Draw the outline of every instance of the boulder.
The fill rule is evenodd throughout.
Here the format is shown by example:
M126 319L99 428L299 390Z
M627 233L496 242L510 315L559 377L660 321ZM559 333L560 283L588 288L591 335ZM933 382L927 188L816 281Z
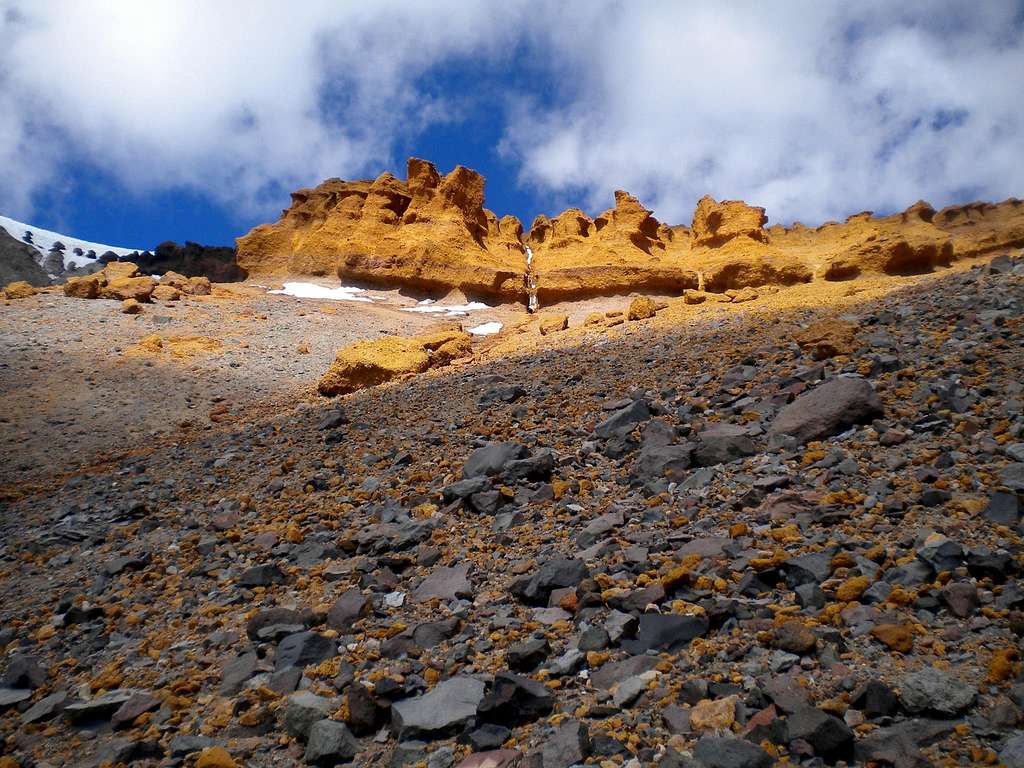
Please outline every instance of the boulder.
M133 278L139 276L139 268L135 263L129 262L112 261L105 266L102 271L106 280L110 282L121 279Z
M549 315L542 315L539 319L539 323L538 327L541 335L550 335L559 332L568 328L568 315L551 314Z
M636 321L650 318L655 316L657 311L657 306L654 301L647 297L642 296L633 300L628 307L627 318L630 321Z
M179 289L171 285L160 283L154 287L151 293L151 299L154 301L176 301L180 300L182 293Z
M485 688L484 682L475 678L462 676L448 679L437 684L431 691L415 698L399 700L393 704L391 726L396 737L400 740L440 738L459 731L476 716L477 710L484 698Z
M10 300L27 298L36 294L37 290L27 281L22 280L8 283L3 290L3 297Z
M319 381L318 389L321 394L330 396L348 393L389 381L404 375L420 373L429 367L429 354L418 341L392 336L387 336L377 340L357 342L339 351L332 366Z
M69 278L63 287L64 294L69 297L88 299L94 299L99 297L100 291L106 283L106 279L102 273L96 273L94 274Z
M307 764L329 768L351 761L356 755L359 749L358 743L345 724L330 719L321 719L310 727L305 751L303 759Z
M152 277L142 276L140 277L121 277L107 278L107 283L100 290L99 297L106 299L124 300L130 298L140 302L149 302L153 291L158 285Z
M811 324L806 328L799 330L792 336L802 350L810 354L815 360L821 360L841 355L849 355L853 350L857 326L850 322L837 319L825 319Z
M800 444L829 437L856 425L863 424L883 415L884 411L879 395L868 381L858 376L840 376L831 379L798 397L781 411L772 424L769 433L770 437L789 436Z

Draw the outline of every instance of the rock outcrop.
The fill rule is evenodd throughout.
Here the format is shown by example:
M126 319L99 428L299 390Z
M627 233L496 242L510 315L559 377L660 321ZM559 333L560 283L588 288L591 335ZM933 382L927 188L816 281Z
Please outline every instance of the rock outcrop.
M998 204L975 203L938 210L921 201L899 213L881 218L865 212L812 229L801 225L768 227L765 209L734 200L717 201L707 195L698 202L691 227L660 224L635 196L617 190L614 207L594 218L573 207L554 217L538 216L526 234L515 216L498 217L484 207L484 178L461 165L443 177L431 163L412 158L405 182L387 173L371 181L327 180L314 189L298 190L278 223L258 226L238 240L238 267L254 275L336 275L343 280L403 288L427 294L443 294L457 288L469 296L526 303L531 289L542 307L563 300L638 292L677 295L698 289L710 295L765 286L785 286L817 280L849 280L864 275L904 275L928 272L963 258L1024 245L1024 203L1014 198Z
M4 229L0 227L0 285L21 281L27 282L34 286L45 286L51 283L49 276L36 260L38 253L34 248L18 240Z
M658 222L634 196L620 190L615 193L615 206L593 220L577 208L569 209L553 219L538 215L525 239L534 254L532 265L541 304L587 296L626 293L634 290L676 294L697 286L697 275L668 252L675 234L670 228Z
M484 207L484 178L479 174L460 165L443 178L431 163L414 158L409 161L406 182L386 173L372 181L327 180L316 188L293 192L291 205L276 224L258 226L237 241L238 265L252 275L279 276L294 274L321 276L336 275L345 281L402 287L423 293L446 292L456 287L468 295L518 301L525 297L525 257L521 242L521 224L512 216L499 219Z
M153 253L141 254L136 261L141 272L162 275L172 271L188 277L201 276L215 282L235 282L244 280L247 276L246 272L237 265L235 248L230 247L206 246L188 241L182 246L169 241L159 244Z

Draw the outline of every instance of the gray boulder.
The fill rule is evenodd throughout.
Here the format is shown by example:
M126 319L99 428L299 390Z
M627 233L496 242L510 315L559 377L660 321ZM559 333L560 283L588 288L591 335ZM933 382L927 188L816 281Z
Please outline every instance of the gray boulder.
M793 438L799 444L826 438L844 431L853 426L866 423L885 414L879 395L868 381L858 376L840 376L831 379L798 397L781 411L770 428L769 435L773 440L785 436Z

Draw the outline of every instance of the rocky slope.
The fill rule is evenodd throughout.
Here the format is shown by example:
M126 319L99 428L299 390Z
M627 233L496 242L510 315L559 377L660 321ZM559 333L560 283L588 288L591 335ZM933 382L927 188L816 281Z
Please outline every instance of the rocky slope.
M750 287L790 285L815 279L851 280L865 274L922 274L957 260L1024 244L1024 204L1014 198L998 204L976 203L936 211L921 201L901 213L882 218L865 213L812 229L800 225L766 228L765 210L739 201L716 201L706 196L698 204L690 227L662 225L636 198L621 190L615 193L615 206L594 219L574 207L553 218L539 216L526 233L515 216L499 219L484 207L484 178L460 165L443 179L429 162L410 158L405 183L386 173L374 181L328 180L315 189L299 190L277 224L260 225L238 240L238 264L254 276L335 275L346 281L382 284L438 296L452 290L503 301L525 302L531 284L541 304L634 292L674 295L695 288L716 292Z
M757 302L678 320L677 306L618 328L558 334L559 343L358 392L342 401L317 401L235 420L227 427L137 452L69 479L57 492L20 498L0 518L3 765L383 766L568 768L580 764L653 768L794 765L1024 765L1020 505L1024 482L1024 265L1003 255L990 265L951 270L875 300L785 312ZM742 230L702 248L767 247L757 225Z

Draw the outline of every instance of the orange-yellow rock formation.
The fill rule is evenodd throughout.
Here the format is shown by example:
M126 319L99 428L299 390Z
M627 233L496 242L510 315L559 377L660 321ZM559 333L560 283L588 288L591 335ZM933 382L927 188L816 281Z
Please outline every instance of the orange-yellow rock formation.
M292 204L277 223L258 226L237 241L239 266L258 276L309 275L336 275L345 280L404 287L427 292L460 289L469 295L491 296L516 301L525 297L524 273L525 257L521 241L521 225L515 217L498 218L484 207L484 178L479 174L460 165L443 178L431 163L413 158L408 161L408 179L404 182L387 173L372 181L346 182L333 178L312 189L301 190L292 194Z
M529 284L535 285L541 306L579 297L637 292L697 296L771 285L790 285L815 279L845 280L871 273L906 274L930 271L960 258L976 256L999 249L1024 246L1024 204L1014 198L998 204L973 203L937 211L922 201L897 214L876 219L869 211L811 229L799 224L766 228L766 210L738 201L699 200L690 227L662 225L636 198L623 191L615 192L615 206L594 219L573 207L554 217L538 216L526 234L515 216L500 218L484 208L484 178L460 165L443 178L431 163L410 158L406 182L386 173L372 181L328 180L316 188L299 190L277 224L260 225L238 240L238 264L254 276L313 275L435 293L459 289L466 294L504 301L525 301ZM528 267L526 252L534 254Z

